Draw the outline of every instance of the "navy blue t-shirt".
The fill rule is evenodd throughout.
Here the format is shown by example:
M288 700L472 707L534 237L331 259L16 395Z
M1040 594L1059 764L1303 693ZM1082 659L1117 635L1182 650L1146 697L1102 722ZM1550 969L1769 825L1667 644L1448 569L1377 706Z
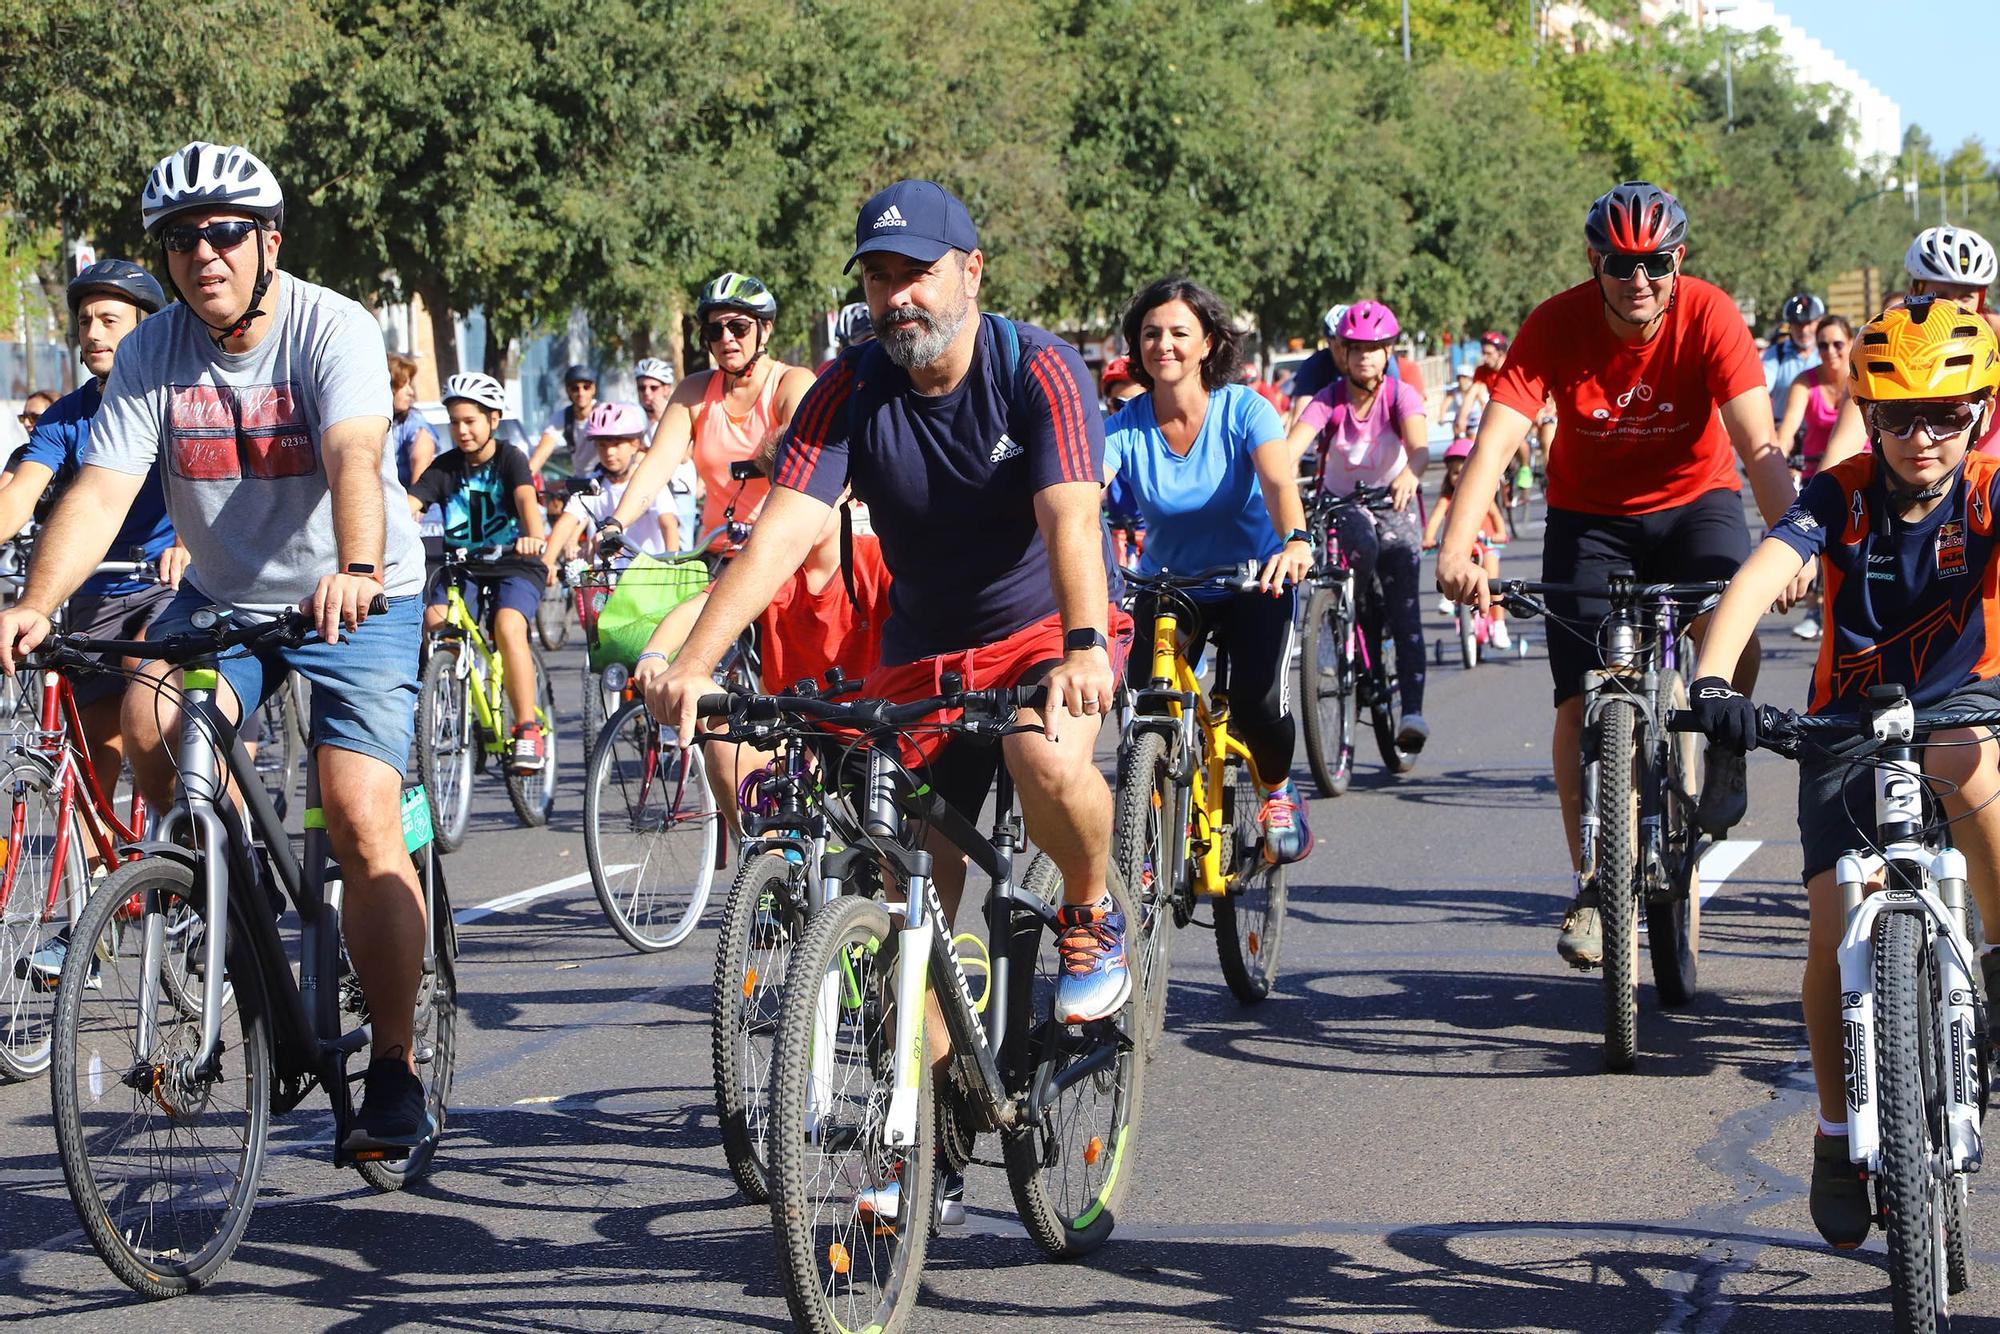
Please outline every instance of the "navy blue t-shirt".
M83 386L56 401L41 415L28 441L15 455L12 463L33 462L48 468L53 475L49 488L51 495L67 487L77 474L101 398L101 383L94 377ZM155 560L173 543L174 531L167 516L158 465L146 473L140 489L104 558L114 561L129 561L135 548L143 552L145 559ZM93 575L81 585L80 592L106 596L123 596L155 586L125 575Z
M808 391L779 446L774 482L832 504L847 484L867 506L892 580L881 661L893 665L994 642L1059 610L1032 502L1038 490L1069 482L1103 483L1104 431L1088 369L1074 347L1039 328L1019 323L1021 403L1010 423L1005 355L990 319L982 318L974 357L964 381L943 396L920 395L881 349L865 344L845 353Z
M1824 632L1808 705L1811 713L1855 714L1872 684L1902 684L1918 708L1935 707L1965 685L2000 677L2000 559L1996 561L1995 508L2000 505L2000 459L1970 454L1961 473L1933 510L1913 524L1890 518L1875 454L1850 457L1811 479L1769 535L1805 557L1821 556Z

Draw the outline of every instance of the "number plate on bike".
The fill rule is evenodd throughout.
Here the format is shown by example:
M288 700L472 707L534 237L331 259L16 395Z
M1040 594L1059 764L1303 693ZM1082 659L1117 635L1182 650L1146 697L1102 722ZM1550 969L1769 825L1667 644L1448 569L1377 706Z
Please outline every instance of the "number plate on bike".
M414 854L431 842L435 834L426 789L419 785L403 790L400 808L402 828L406 849Z

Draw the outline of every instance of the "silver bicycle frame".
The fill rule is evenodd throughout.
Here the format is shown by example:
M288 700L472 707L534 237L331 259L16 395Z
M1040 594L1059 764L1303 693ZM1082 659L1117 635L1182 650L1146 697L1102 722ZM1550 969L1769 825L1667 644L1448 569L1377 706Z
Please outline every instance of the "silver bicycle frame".
M1851 1160L1875 1172L1880 1166L1880 1115L1875 1083L1878 1043L1873 984L1875 923L1883 912L1907 912L1927 917L1942 995L1936 1015L1937 1037L1949 1061L1946 1114L1948 1163L1953 1172L1977 1172L1982 1160L1973 977L1974 952L1966 934L1966 859L1957 848L1933 849L1918 840L1895 842L1879 853L1850 852L1838 860L1836 874L1848 918L1838 955L1841 982L1845 1083ZM1886 761L1875 772L1877 825L1923 826L1924 782L1916 759ZM1880 741L1907 744L1915 739L1915 709L1908 701L1874 716L1874 735ZM1895 865L1901 867L1908 881L1869 895L1867 886Z

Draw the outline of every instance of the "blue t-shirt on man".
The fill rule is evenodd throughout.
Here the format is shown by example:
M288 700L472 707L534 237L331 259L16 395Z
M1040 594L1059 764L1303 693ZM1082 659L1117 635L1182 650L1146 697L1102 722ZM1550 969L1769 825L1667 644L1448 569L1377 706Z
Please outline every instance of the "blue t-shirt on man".
M1232 384L1213 391L1199 433L1185 457L1174 453L1158 427L1150 394L1135 397L1106 423L1105 470L1130 484L1148 532L1141 568L1144 573L1192 574L1208 568L1270 557L1283 546L1265 502L1252 455L1259 446L1286 438L1283 423L1271 404L1247 386Z
M41 415L28 441L14 457L13 463L32 462L48 468L53 475L49 488L52 495L67 487L77 474L101 400L101 383L95 376L78 389L57 400ZM129 561L135 548L148 560L156 560L174 540L174 531L167 515L158 465L146 472L141 487L105 556L107 560ZM124 575L91 575L78 591L103 596L122 596L143 591L156 585Z

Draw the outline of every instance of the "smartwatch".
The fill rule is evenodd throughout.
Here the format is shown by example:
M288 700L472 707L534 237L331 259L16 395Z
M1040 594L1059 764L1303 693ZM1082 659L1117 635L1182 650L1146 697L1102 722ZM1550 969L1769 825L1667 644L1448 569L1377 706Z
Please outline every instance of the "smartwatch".
M1085 651L1092 649L1104 649L1108 651L1109 643L1104 633L1093 628L1070 629L1064 636L1063 646L1066 653Z
M359 576L373 579L378 583L383 582L378 568L375 564L363 562L349 562L343 566L342 572L348 575Z
M1284 540L1286 545L1295 542L1305 542L1309 544L1313 541L1312 536L1306 529L1293 529Z

